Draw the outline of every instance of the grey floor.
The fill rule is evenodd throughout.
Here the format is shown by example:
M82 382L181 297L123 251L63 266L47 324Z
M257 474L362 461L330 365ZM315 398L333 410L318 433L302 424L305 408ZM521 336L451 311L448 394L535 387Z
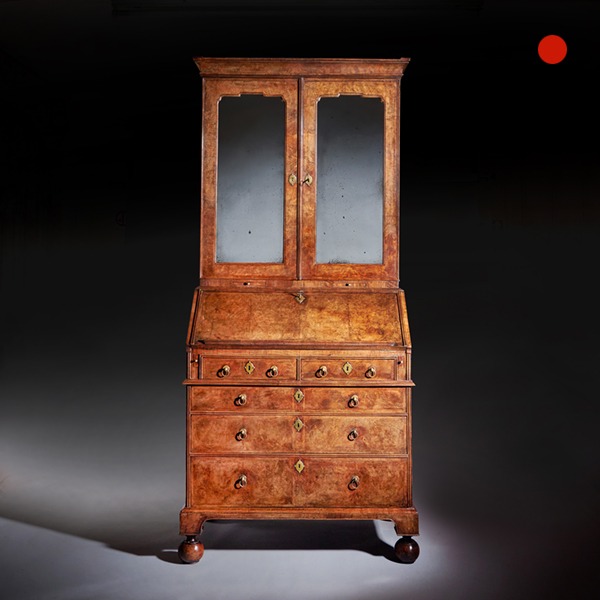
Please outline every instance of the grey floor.
M184 498L184 339L196 263L196 231L144 226L127 238L87 238L14 244L5 264L0 391L0 595L1 599L46 600L162 599L176 597L282 599L450 599L583 598L592 578L598 527L597 444L597 407L591 384L594 358L593 327L585 328L588 302L577 269L566 274L581 310L570 313L570 341L562 338L568 322L556 316L574 300L546 293L543 251L553 269L559 256L554 235L496 232L466 218L463 240L449 256L443 243L429 249L422 236L448 235L447 221L433 232L430 216L407 215L418 253L406 253L407 291L415 347L414 490L421 521L421 555L413 566L396 563L392 550L396 536L389 522L208 522L203 537L207 552L199 565L178 564L178 513ZM579 232L570 239L573 252L591 252L596 237ZM468 248L468 235L486 251L475 256Z

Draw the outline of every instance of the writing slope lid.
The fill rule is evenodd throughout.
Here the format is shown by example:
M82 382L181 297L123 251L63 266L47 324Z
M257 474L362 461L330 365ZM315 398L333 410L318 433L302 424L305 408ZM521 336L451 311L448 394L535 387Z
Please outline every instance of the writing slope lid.
M359 292L329 292L306 291L301 294L288 292L245 292L201 291L198 295L190 327L190 344L253 344L301 346L312 344L397 346L410 346L410 339L402 292L363 291Z

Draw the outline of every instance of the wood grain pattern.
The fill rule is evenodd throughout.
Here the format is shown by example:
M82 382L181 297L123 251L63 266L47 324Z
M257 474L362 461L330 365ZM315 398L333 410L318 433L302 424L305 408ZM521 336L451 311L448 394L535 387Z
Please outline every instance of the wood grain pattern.
M187 335L187 399L186 502L180 513L180 532L188 538L179 549L183 562L196 562L202 555L202 546L197 537L207 519L385 519L393 521L400 540L395 551L408 562L416 558L418 545L409 537L419 533L418 514L412 503L412 347L404 291L399 288L399 136L400 80L409 61L368 59L234 59L201 57L194 59L203 79L200 281L193 300ZM281 97L285 104L285 155L283 263L217 263L216 252L219 100L244 94ZM380 98L384 106L383 223L382 264L320 264L316 262L317 110L319 99L343 95ZM306 174L313 175L312 186L299 184ZM295 174L299 183L288 183L288 175ZM323 365L328 373L316 376Z

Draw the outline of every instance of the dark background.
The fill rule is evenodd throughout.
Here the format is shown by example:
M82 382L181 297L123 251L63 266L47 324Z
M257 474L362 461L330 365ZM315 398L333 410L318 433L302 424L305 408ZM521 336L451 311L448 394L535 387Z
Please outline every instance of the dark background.
M452 524L456 531L446 550L454 559L475 535L480 557L501 573L488 590L488 575L481 576L481 597L580 598L591 581L598 533L598 347L597 288L600 194L597 88L600 4L590 0L507 1L467 0L231 2L14 0L0 2L0 270L0 517L103 542L113 548L152 556L157 535L177 543L177 511L165 526L136 528L131 503L144 514L144 502L158 486L183 502L184 369L185 331L198 268L200 81L192 56L412 58L402 82L401 151L401 286L406 290L414 348L414 496L424 530L436 519ZM110 487L112 518L129 525L111 530L93 517L109 509L82 508L75 487L97 498ZM548 66L537 55L538 42L548 33L562 36L569 48L562 63ZM478 578L473 565L465 561L463 578ZM422 535L422 560L426 565L428 541Z

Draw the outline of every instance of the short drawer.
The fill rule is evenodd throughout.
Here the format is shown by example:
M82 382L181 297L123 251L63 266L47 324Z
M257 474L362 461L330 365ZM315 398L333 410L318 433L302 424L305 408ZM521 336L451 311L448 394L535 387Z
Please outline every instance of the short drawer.
M383 454L407 454L407 437L406 416L373 417L359 416L354 417L330 416L306 416L299 419L302 425L301 431L303 438L301 447L304 452L315 453L368 454L378 455ZM300 444L296 444L296 448L300 448Z
M297 410L298 403L293 399L297 388L285 387L199 386L189 386L190 411L195 412L230 411L242 414L254 411L290 411Z
M338 458L301 457L304 469L296 481L294 492L294 505L306 507L362 507L393 506L399 508L409 506L408 459L385 459L369 458L362 459Z
M296 379L296 358L266 358L254 359L250 358L242 359L235 357L205 357L200 359L202 364L202 378L207 380L224 381L243 381L248 382L284 380Z
M353 381L369 382L388 381L396 379L396 359L372 359L303 359L301 367L301 380L306 381L317 381L324 382L330 380Z
M407 413L407 398L408 392L406 388L350 387L337 388L333 387L314 388L310 387L299 388L303 398L302 405L306 411L340 411L360 414L368 412L384 412Z
M264 452L291 452L294 448L294 442L298 440L292 436L297 432L294 428L294 417L271 416L267 417L258 415L246 416L242 415L238 416L212 416L192 415L190 423L190 444L189 449L191 453L241 453Z
M219 457L209 459L205 457L192 457L190 461L190 490L192 507L197 506L237 507L246 506L290 506L293 502L293 485L295 472L292 459L269 457L254 458L240 457Z

